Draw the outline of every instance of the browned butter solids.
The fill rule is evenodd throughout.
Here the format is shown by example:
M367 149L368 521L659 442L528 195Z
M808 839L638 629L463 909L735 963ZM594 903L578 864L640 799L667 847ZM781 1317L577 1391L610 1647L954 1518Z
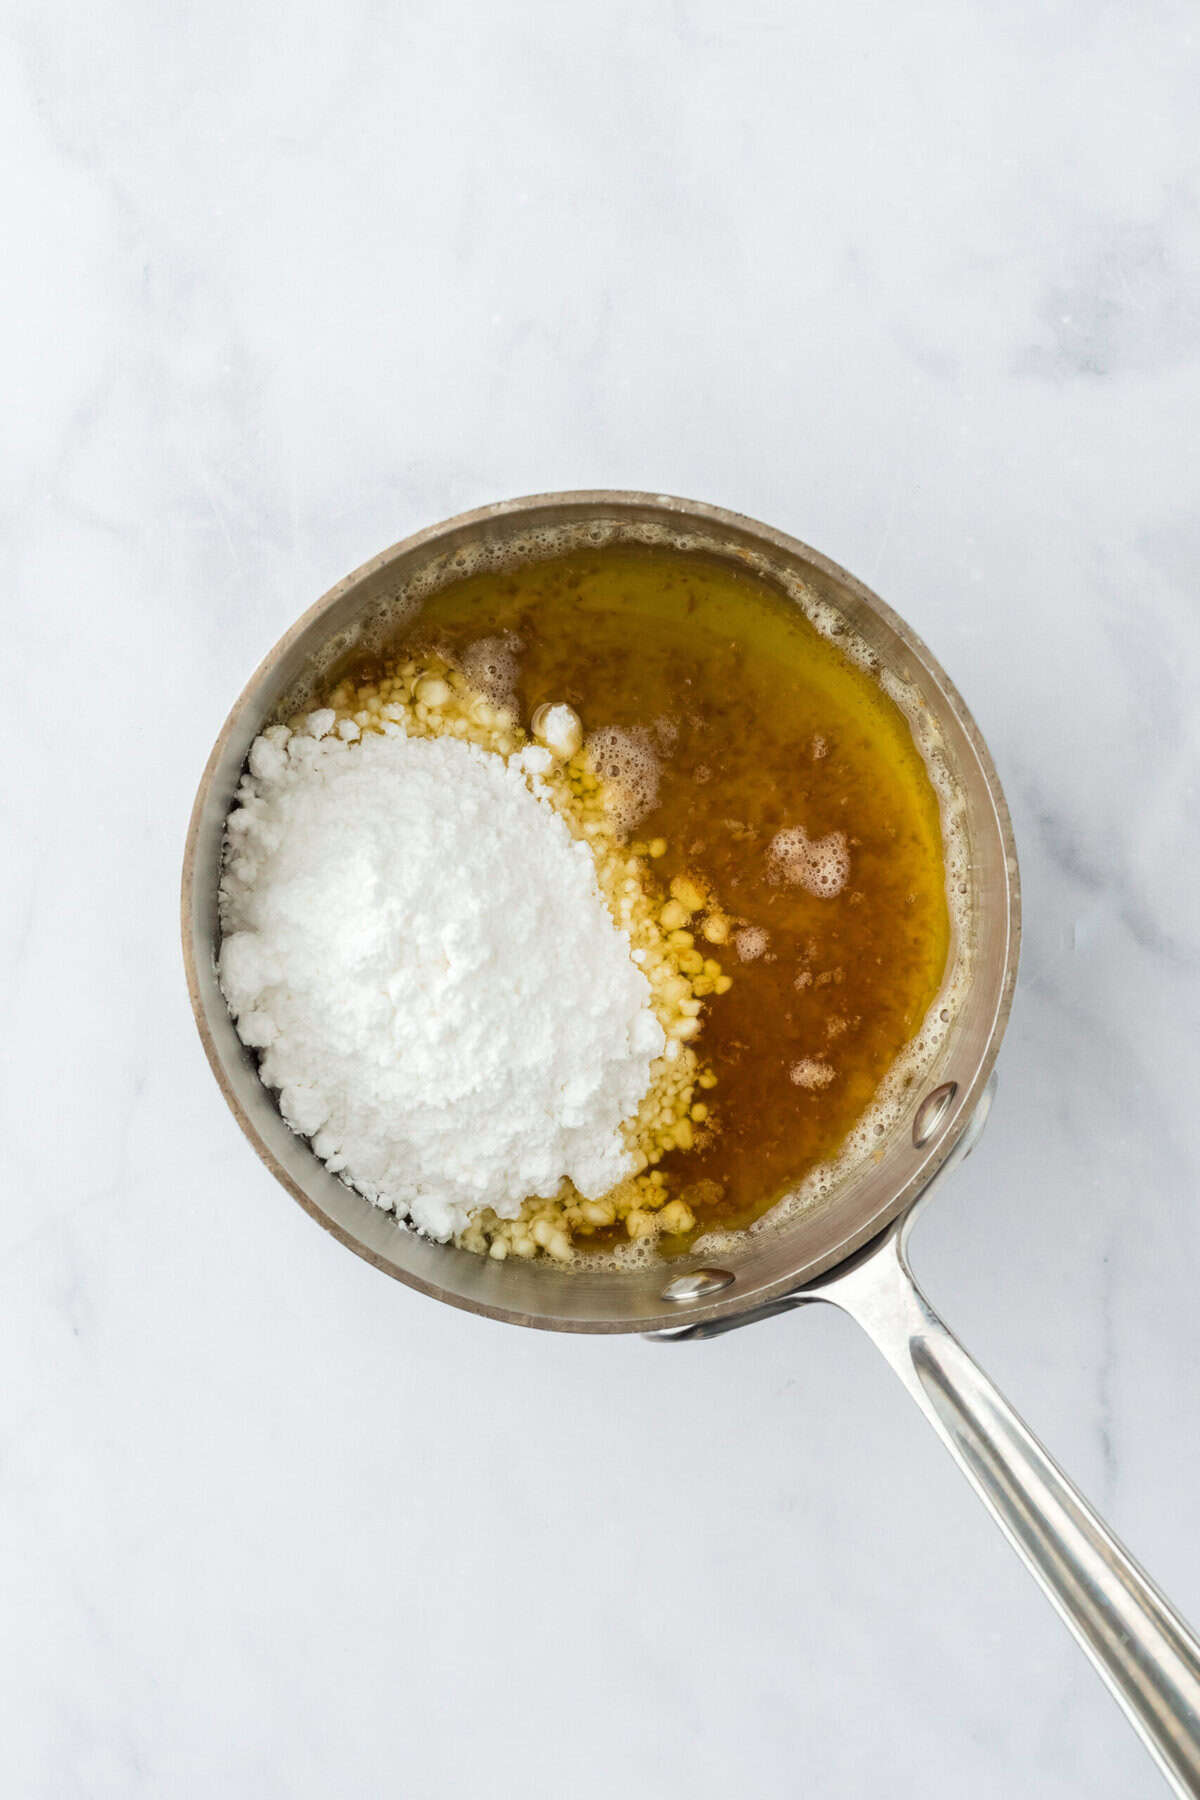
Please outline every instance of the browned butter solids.
M732 923L729 942L705 949L733 979L731 990L706 1001L697 1049L719 1079L697 1098L712 1110L692 1150L668 1152L659 1166L705 1228L745 1226L843 1146L893 1062L915 1035L938 991L947 960L950 931L937 797L905 717L872 676L816 631L794 604L764 581L717 560L675 551L606 547L459 581L432 597L388 652L434 646L456 658L479 638L510 631L519 642L517 695L524 724L542 701L566 701L579 712L586 734L608 724L648 732L659 762L657 801L631 833L638 842L665 838L668 852L651 866L664 885L683 873L710 887ZM780 878L770 850L777 833L798 827L812 840L844 833L849 856L849 878L832 898ZM686 1240L663 1240L668 1253Z

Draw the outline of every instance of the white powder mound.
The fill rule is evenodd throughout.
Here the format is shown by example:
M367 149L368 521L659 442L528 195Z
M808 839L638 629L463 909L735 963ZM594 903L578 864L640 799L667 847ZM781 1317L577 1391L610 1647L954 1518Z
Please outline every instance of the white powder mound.
M556 756L566 759L575 754L582 742L582 728L579 716L572 707L563 703L549 703L538 706L531 718L532 734Z
M650 1006L650 988L598 892L592 856L538 791L535 750L508 761L457 739L368 734L355 743L330 734L333 713L311 713L302 733L274 727L255 742L228 827L219 975L241 1038L261 1052L261 1079L278 1092L282 1115L332 1169L374 1201L444 1242L483 1206L512 1218L528 1196L550 1197L568 1177L585 1197L597 1198L634 1169L619 1127L636 1113L666 1040Z
M845 833L835 831L820 839L809 839L801 826L781 831L773 838L768 855L774 873L786 881L799 885L816 897L833 898L842 890L849 876L850 860Z

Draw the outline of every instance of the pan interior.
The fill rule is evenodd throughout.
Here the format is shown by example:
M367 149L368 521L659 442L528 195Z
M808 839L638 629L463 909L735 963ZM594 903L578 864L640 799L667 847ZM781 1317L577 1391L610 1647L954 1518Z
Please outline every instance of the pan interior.
M863 1244L907 1204L953 1146L990 1072L1011 997L1017 934L1016 872L1006 807L986 749L960 698L914 634L854 579L792 539L720 510L658 496L601 493L539 497L480 510L402 543L352 574L305 615L263 662L231 712L202 781L190 829L184 879L184 945L193 1003L211 1063L234 1112L266 1163L302 1204L344 1242L394 1277L454 1304L519 1323L574 1330L643 1330L716 1316L756 1305L808 1280ZM895 1112L895 1121L870 1158L847 1170L819 1205L789 1212L786 1203L748 1233L703 1245L689 1259L621 1273L487 1259L421 1239L339 1182L287 1126L237 1036L216 982L217 890L224 819L251 741L281 708L301 702L350 651L385 637L425 596L467 572L611 542L657 544L728 560L769 580L825 631L869 659L915 723L914 735L959 814L962 847L953 878L966 888L961 966L969 964L935 1060ZM734 1277L714 1297L679 1306L663 1298L663 1289L689 1269L715 1262ZM928 1091L953 1083L953 1098L926 1143L914 1143L913 1118Z

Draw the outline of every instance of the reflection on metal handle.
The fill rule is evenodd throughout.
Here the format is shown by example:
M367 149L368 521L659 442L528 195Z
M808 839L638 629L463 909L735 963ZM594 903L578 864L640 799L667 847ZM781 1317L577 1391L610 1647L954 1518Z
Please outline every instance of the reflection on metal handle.
M1106 1527L926 1302L907 1267L907 1220L890 1230L869 1255L813 1284L802 1297L840 1305L868 1333L927 1416L1011 1542L1082 1645L1179 1796L1200 1797L1200 1642Z

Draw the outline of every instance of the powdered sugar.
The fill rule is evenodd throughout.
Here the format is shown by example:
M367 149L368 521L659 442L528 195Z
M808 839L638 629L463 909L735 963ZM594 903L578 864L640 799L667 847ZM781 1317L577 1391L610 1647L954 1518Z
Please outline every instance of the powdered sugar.
M222 903L221 983L243 1040L261 1052L261 1078L278 1092L283 1115L330 1167L371 1199L445 1241L483 1206L512 1218L529 1195L551 1196L566 1178L586 1197L602 1196L637 1165L621 1129L636 1113L665 1042L645 979L598 891L593 860L540 790L537 749L506 759L458 739L406 737L396 725L350 742L332 731L335 714L326 708L295 734L277 726L256 740L229 825Z

